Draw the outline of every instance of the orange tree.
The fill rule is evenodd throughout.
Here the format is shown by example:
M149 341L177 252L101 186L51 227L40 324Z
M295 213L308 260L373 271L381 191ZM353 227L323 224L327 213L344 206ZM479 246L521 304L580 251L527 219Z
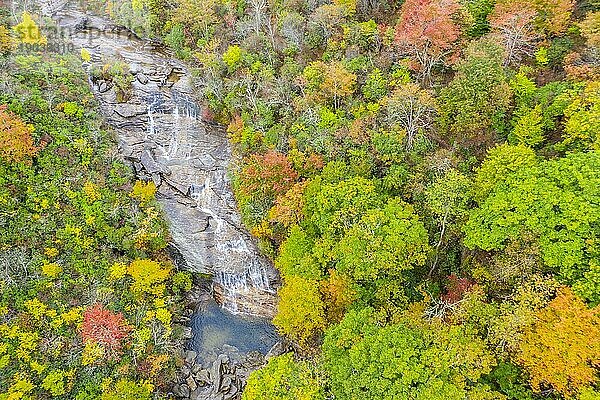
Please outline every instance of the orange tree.
M557 297L537 313L537 321L526 331L517 353L518 362L529 372L531 384L534 389L539 390L549 387L566 396L571 396L585 388L598 383L598 368L600 368L600 308L588 308L581 299L574 295L570 288L566 287L559 292Z

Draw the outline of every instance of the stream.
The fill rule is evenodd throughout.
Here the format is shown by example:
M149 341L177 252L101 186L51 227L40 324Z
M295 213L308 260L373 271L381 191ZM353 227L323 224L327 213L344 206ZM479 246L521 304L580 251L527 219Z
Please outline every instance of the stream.
M87 14L65 0L39 0L37 4L44 15L51 18L61 39L71 44L77 53L84 48L91 56L91 60L83 64L90 76L90 85L100 105L100 112L116 132L121 156L131 163L139 179L154 181L157 187L157 197L165 213L171 234L170 252L178 267L212 278L208 289L196 297L196 308L187 322L192 329L184 357L186 361L174 391L176 397L200 399L238 399L249 372L264 363L264 355L278 346L280 339L270 321L275 311L277 274L271 263L261 254L255 243L243 226L231 188L228 174L233 155L224 130L203 120L203 110L199 105L189 69L158 43L143 39L103 18ZM119 97L114 82L90 72L116 62L125 63L134 82L126 101Z

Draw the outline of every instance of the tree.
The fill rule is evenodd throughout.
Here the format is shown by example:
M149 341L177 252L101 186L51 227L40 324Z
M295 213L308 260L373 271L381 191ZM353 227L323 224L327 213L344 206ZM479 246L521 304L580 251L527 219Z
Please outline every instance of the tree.
M322 279L324 272L321 266L316 263L313 256L312 251L315 245L314 239L308 235L300 226L295 225L291 227L289 235L280 247L278 256L275 261L275 265L284 278L288 276L296 275L308 279Z
M381 327L372 320L373 310L367 308L359 311L350 310L341 323L327 330L323 345L323 352L325 367L330 377L331 391L335 398L375 400L386 399L440 400L445 399L457 400L468 398L499 398L477 382L480 377L490 371L495 359L486 349L484 342L462 326L450 326L435 322L412 322L407 320Z
M470 199L471 181L453 168L435 180L425 193L427 206L435 216L440 230L439 238L435 247L435 258L430 269L429 276L433 273L440 255L440 251L448 225L454 222L454 220L464 216L467 212L467 204Z
M121 313L114 313L107 309L100 303L86 309L83 314L83 322L81 328L81 334L84 344L89 342L101 344L112 356L118 355L122 348L124 340L127 338L132 328Z
M535 391L539 391L548 385L564 396L573 396L582 390L598 383L598 370L600 366L600 308L589 309L569 288L565 287L561 289L556 298L550 302L548 306L538 312L536 321L526 332L521 342L517 356L519 363L526 369L530 376L531 384Z
M545 32L547 36L560 35L564 33L569 26L572 11L575 5L575 0L534 0L533 3L538 13L536 20L538 27Z
M388 122L393 126L396 125L406 133L406 148L410 151L419 135L424 136L426 131L432 127L436 111L436 103L434 99L427 91L420 89L418 85L410 83L401 86L392 93L386 100Z
M495 4L495 0L461 0L460 2L470 15L472 22L470 27L466 32L467 35L472 38L477 38L489 32L490 26L488 19L489 14L492 12Z
M336 323L340 321L348 309L357 299L358 295L351 279L339 273L334 269L330 269L328 279L321 281L321 289L326 309L327 321Z
M270 221L280 223L287 228L295 224L299 224L304 218L303 210L305 202L304 199L304 192L309 181L307 180L295 184L284 194L277 197L274 205L269 212L268 216Z
M36 154L39 149L34 144L32 134L34 130L33 126L25 124L21 118L9 111L5 105L0 106L0 158L10 162L17 162L28 161Z
M310 340L313 339L325 329L326 325L324 305L322 300L318 281L306 279L299 276L286 276L283 287L278 291L279 298L278 311L273 322L280 332L290 338L296 341L303 347L307 346Z
M257 225L272 206L277 196L282 195L292 188L298 178L298 173L294 170L290 161L286 155L273 150L269 150L263 154L255 154L247 158L242 169L235 177L234 186L241 211L247 222L252 226Z
M566 283L587 282L582 286L593 285L598 289L598 283L593 280L594 275L589 273L592 264L598 265L597 227L600 220L600 209L597 204L597 200L600 196L600 154L596 152L570 154L566 157L523 166L499 180L491 189L488 195L479 200L479 206L470 212L469 221L462 227L466 235L464 241L465 245L471 249L478 248L485 250L502 250L510 240L515 240L532 235L539 246L542 259L545 266L558 273L561 280ZM489 170L491 165L484 164L477 175ZM476 181L486 182L484 178L477 178Z
M395 33L395 42L401 51L411 57L415 62L414 68L419 74L422 80L428 82L435 66L442 66L451 61L451 57L455 51L455 46L461 34L460 28L453 19L454 14L458 12L460 5L454 0L407 0L402 5L400 18Z
M305 194L307 221L312 229L318 233L314 236L338 237L357 221L367 210L381 205L382 201L377 192L373 181L360 177L354 177L335 183L325 183L318 179L314 180L307 188Z
M303 74L306 84L306 91L317 101L332 101L333 106L336 110L341 106L344 98L353 94L356 84L357 76L353 73L347 70L345 66L339 62L334 62L326 64L321 61L317 61L312 63L304 69Z
M523 168L533 167L538 163L536 155L534 151L526 146L520 145L515 146L505 143L489 149L487 155L480 167L477 170L474 183L474 193L476 200L481 201L487 197L495 187L503 182L512 174Z
M542 143L544 140L542 107L539 104L534 107L525 111L521 111L521 114L517 120L514 128L509 137L518 144L535 147Z
M406 300L406 294L401 285L409 281L415 281L420 271L412 271L424 265L429 251L428 234L418 216L414 212L411 206L398 200L390 200L383 208L368 210L355 225L349 228L334 250L336 254L336 271L348 276L354 281L372 290L378 304L385 305L402 305Z
M511 2L498 2L489 18L493 34L496 37L503 43L505 51L504 60L504 65L506 66L519 63L524 56L532 57L535 52L535 43L539 38L539 34L535 31L534 20L537 12L529 2L513 1Z
M561 147L571 150L600 150L600 82L588 82L582 90L572 92L569 97L571 101L564 111L565 121L563 139Z
M586 40L588 46L593 47L600 47L600 11L596 12L592 12L588 13L583 21L579 23L580 30L582 35Z
M165 289L164 282L168 279L171 274L171 268L168 266L164 266L160 263L156 261L145 259L141 259L131 262L127 269L127 273L135 280L131 286L131 290L135 293L141 294L146 293L153 294L158 296L162 295Z
M219 18L215 11L219 2L215 0L208 0L200 2L192 0L179 0L177 6L173 11L170 17L170 23L173 27L178 26L182 29L186 42L187 46L194 46L198 43L207 43L213 38L215 31L215 25L219 22Z
M150 400L152 397L152 393L154 388L153 385L147 382L137 382L123 378L118 380L116 383L112 384L112 380L103 386L102 396L101 394L100 400Z
M508 85L503 66L503 50L493 40L484 38L471 43L466 50L465 58L457 66L457 73L449 85L441 90L438 102L440 113L438 121L441 129L457 144L469 147L480 147L493 141L498 133L504 129L504 118L509 108L511 97L511 91Z
M322 378L313 365L305 361L295 361L293 353L287 353L270 359L268 363L260 369L251 373L249 377L242 396L242 400L324 400L324 383Z
M13 37L11 35L9 29L2 25L0 25L0 54L4 55L4 54L8 53L15 48L15 41Z

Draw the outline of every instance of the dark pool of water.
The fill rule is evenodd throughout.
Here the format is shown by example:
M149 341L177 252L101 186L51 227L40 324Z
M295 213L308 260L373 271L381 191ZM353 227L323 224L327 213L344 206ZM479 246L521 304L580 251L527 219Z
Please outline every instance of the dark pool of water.
M217 354L231 352L231 346L235 347L242 354L257 350L265 355L280 339L276 332L275 328L268 319L249 316L235 315L222 308L214 302L203 305L191 318L190 322L194 335L188 344L188 348L197 352L199 361L210 361Z

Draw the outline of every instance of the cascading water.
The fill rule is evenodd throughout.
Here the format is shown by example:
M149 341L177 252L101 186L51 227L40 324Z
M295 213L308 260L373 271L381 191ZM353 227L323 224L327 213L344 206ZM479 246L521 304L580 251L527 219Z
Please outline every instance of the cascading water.
M209 129L199 116L203 115L194 98L190 75L184 64L167 56L153 45L111 25L105 20L67 7L68 11L55 13L54 18L58 25L70 31L68 36L76 48L86 48L91 55L90 67L95 66L101 67L117 60L131 65L132 93L127 103L118 103L112 82L100 78L90 77L101 107L109 122L116 128L122 154L133 162L139 177L153 180L157 186L157 194L170 224L173 246L181 255L188 269L212 275L214 279L215 295L224 307L236 313L272 315L274 311L275 291L272 285L278 278L271 264L263 257L250 236L244 229L229 182L228 169L232 155L225 133L213 128Z
M102 113L115 130L121 154L132 163L138 178L153 181L157 187L157 196L167 218L171 235L170 249L178 265L191 271L213 276L212 293L202 292L198 295L198 307L190 319L192 335L187 347L198 352L197 362L212 366L211 382L194 383L195 391L186 397L211 400L238 399L248 374L259 366L254 360L246 364L240 352L250 357L256 350L265 354L280 340L269 318L274 314L276 297L273 285L278 278L273 266L263 257L249 234L245 231L229 184L228 169L232 156L226 134L202 121L200 109L196 104L189 73L183 64L167 55L165 51L104 19L87 14L80 9L83 3L54 13L57 1L39 0L50 11L57 25L69 32L65 36L77 49L86 48L92 56L86 66L91 70L118 60L131 66L132 92L126 103L118 103L113 82L103 77L89 76ZM224 392L222 384L227 378L231 383ZM227 368L223 364L224 356L229 360ZM229 372L226 378L221 374L225 368ZM191 386L189 372L185 384Z
M166 152L165 156L168 161L177 157L179 142L178 136L181 130L181 124L180 120L179 109L176 104L173 111L173 117L174 125L172 130L171 130L169 142Z
M152 107L153 106L149 103L147 107L148 119L148 129L146 135L144 139L147 140L155 136L155 129L156 129L155 125L153 112Z

